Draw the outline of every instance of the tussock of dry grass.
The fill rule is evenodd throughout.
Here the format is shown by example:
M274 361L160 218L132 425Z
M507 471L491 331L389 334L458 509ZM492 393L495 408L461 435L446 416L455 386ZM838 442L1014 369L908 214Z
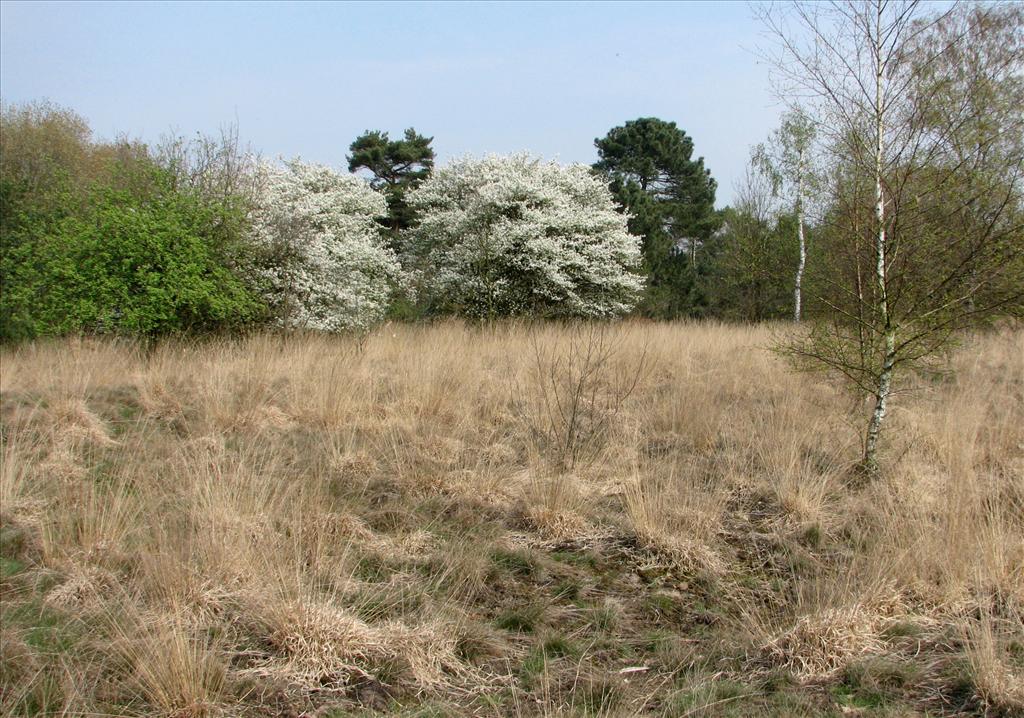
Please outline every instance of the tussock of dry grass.
M207 638L195 632L189 622L178 616L159 616L147 621L140 617L118 617L114 623L113 633L122 633L120 640L114 639L112 648L120 653L130 671L127 683L135 688L156 715L195 718L221 714L226 706L224 687L226 667L216 645Z
M884 652L884 644L880 637L884 623L884 618L861 605L846 607L830 607L819 612L802 616L791 625L762 646L761 650L774 666L790 670L796 676L802 679L827 677L846 666L855 659Z
M623 501L626 515L636 536L643 544L679 562L683 570L704 570L719 574L725 571L724 561L719 554L717 534L726 505L727 496L723 487L705 484L690 473L678 476L673 472L666 476L650 473L645 476L639 474L623 487Z
M955 372L944 378L907 378L916 388L895 401L882 480L866 486L854 476L864 410L824 378L795 374L768 351L770 328L628 323L606 326L394 326L365 338L278 336L140 347L125 342L72 340L2 350L0 508L2 631L0 710L3 714L283 715L432 710L444 715L817 715L832 711L1014 714L1024 703L1024 334L1015 329L973 338L951 359Z
M1015 660L1008 647L1015 644L1020 651L1019 639L1024 631L1024 622L1018 612L1004 618L996 618L988 611L981 611L979 618L965 618L960 628L968 661L969 672L981 700L986 708L1008 712L1024 712L1024 669L1019 660Z

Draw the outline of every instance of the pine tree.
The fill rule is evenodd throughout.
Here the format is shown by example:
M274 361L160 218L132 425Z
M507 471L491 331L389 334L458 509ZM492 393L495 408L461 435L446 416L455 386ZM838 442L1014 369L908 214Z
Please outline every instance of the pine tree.
M655 118L640 118L614 128L604 137L595 140L600 160L593 167L608 178L610 188L622 208L632 216L628 225L631 232L642 237L645 268L648 274L648 288L643 310L649 314L666 317L696 313L700 300L697 296L698 253L720 225L720 216L714 209L716 183L706 168L702 157L693 160L693 140L674 123Z
M364 168L373 174L370 184L375 189L384 193L388 203L388 214L382 223L392 232L392 239L401 230L409 228L415 221L414 213L405 200L405 195L428 177L433 170L435 155L430 145L433 139L419 134L412 128L408 128L402 140L390 140L387 132L368 130L351 144L348 159L349 171L354 172Z

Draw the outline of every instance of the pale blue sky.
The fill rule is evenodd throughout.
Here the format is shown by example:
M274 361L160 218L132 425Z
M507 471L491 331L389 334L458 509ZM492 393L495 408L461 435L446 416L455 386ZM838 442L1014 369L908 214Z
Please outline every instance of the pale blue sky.
M440 161L468 153L528 151L565 162L594 162L593 140L624 121L647 115L674 121L694 138L696 149L719 182L719 206L731 200L733 182L741 176L751 145L765 139L780 111L770 92L767 70L752 53L760 41L760 28L746 3L251 3L88 3L3 2L0 6L0 94L7 103L46 98L72 108L89 120L98 138L124 133L151 142L169 130L209 132L237 119L242 137L267 156L295 156L344 167L348 144L365 129L384 129L396 135L409 125L431 136Z

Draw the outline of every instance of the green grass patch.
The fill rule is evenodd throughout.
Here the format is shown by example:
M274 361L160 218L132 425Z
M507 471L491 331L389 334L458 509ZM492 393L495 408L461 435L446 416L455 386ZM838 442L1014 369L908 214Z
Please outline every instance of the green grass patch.
M886 638L915 637L919 636L922 632L921 626L908 621L896 621L886 626L882 631L882 636Z
M540 647L535 647L523 660L519 667L518 673L520 682L525 690L530 691L537 687L541 679L547 670L549 661L548 657Z
M600 563L598 555L591 551L556 551L549 554L553 560L570 565L588 569L593 571L597 571Z
M582 583L578 580L573 578L567 578L558 582L553 589L554 598L569 601L575 601L580 597L583 587Z
M491 560L498 567L520 578L534 577L539 571L539 567L535 557L527 550L515 550L497 549L491 553Z
M618 606L613 603L608 602L591 607L587 612L587 621L596 631L607 633L613 632L618 623L620 616L620 610Z
M26 567L24 563L16 559L0 556L0 578L9 578L18 574L25 570Z
M367 553L360 556L353 570L353 574L356 578L371 583L384 582L392 575L397 572L396 568L390 564L386 558L373 553ZM424 566L423 571L429 575L429 566Z
M578 652L573 643L563 636L557 635L545 639L541 645L541 649L546 656L558 658L577 655Z
M41 600L35 600L20 602L5 601L4 609L0 615L4 626L21 631L24 640L27 645L40 652L51 654L68 652L75 644L77 639L75 626L67 617L42 604Z
M512 608L503 612L496 617L494 624L502 630L519 633L533 633L540 624L543 616L543 609L539 606L522 606Z

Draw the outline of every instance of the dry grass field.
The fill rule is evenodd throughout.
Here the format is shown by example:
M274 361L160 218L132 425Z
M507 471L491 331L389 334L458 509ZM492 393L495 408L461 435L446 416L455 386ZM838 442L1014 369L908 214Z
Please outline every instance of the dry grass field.
M907 379L888 424L882 479L866 485L855 470L866 410L828 378L795 373L770 350L773 329L700 324L469 327L454 323L430 327L386 326L365 339L273 336L142 348L112 341L67 341L2 350L2 537L0 711L3 715L494 716L1021 715L1024 710L1024 331L1010 330L969 339L951 359L951 374Z

